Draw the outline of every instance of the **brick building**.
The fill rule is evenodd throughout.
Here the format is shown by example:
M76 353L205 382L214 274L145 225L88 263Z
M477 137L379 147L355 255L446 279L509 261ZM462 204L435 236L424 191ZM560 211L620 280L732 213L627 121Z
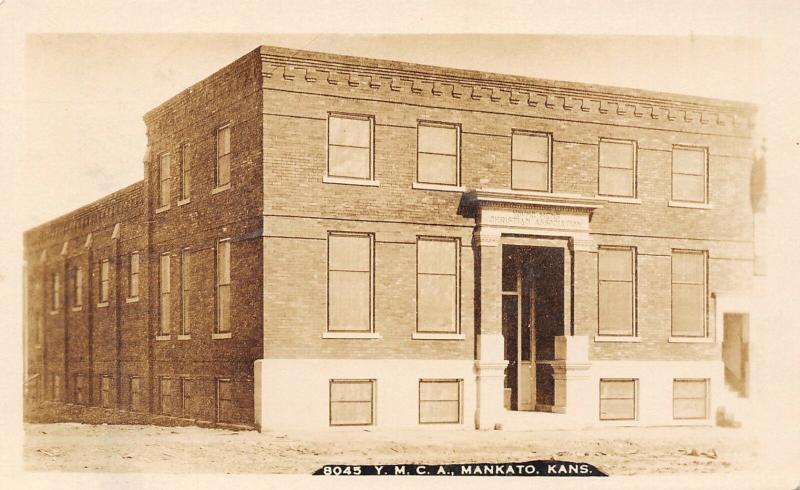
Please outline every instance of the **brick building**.
M748 298L754 272L751 129L755 108L743 103L374 60L261 46L144 115L148 140L142 181L25 233L25 381L28 400L93 406L197 421L265 427L364 425L409 427L424 424L485 428L546 426L712 424L728 398L747 394Z

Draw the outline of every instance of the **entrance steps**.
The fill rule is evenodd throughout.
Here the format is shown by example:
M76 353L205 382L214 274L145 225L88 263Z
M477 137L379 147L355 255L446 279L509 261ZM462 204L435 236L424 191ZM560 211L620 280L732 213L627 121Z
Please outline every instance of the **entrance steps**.
M530 411L522 411L506 410L504 416L503 429L519 431L534 430L559 429L577 429L582 427L586 424L580 424L567 415L561 413Z

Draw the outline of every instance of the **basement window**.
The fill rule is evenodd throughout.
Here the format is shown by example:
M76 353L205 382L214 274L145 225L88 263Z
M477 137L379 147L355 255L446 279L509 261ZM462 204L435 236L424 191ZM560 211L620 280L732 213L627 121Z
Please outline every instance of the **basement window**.
M673 384L673 419L706 419L708 415L708 379L674 379Z
M375 380L330 380L329 390L330 408L329 424L332 426L371 425L375 423L374 405L375 393Z
M457 379L449 380L428 380L422 379L419 383L419 424L442 423L461 423L461 416L462 412L461 403L462 381Z
M600 420L635 420L637 409L637 379L600 379Z

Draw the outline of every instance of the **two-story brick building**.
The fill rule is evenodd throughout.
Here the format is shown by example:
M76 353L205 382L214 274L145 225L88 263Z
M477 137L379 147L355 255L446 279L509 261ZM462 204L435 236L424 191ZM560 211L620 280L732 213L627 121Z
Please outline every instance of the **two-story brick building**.
M747 390L747 301L753 272L753 215L750 192L753 106L742 103L265 47L260 47L145 114L148 140L143 181L26 233L26 384L31 400L91 405L195 420L265 427L364 425L407 427L423 424L486 428L547 426L710 424L726 396Z

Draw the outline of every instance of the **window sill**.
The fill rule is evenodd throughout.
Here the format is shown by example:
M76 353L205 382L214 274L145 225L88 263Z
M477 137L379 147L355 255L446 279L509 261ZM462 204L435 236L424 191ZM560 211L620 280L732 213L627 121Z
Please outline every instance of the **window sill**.
M351 178L347 177L327 176L327 175L323 177L323 183L335 184L367 186L376 187L380 187L380 182L376 180L368 179Z
M712 205L708 203L703 203L685 202L669 200L668 205L670 207L686 208L703 209L713 209Z
M80 311L82 310L82 306L75 306L71 308L71 311L76 312Z
M135 303L139 302L139 298L137 295L136 297L132 297L126 298L126 303Z
M379 333L373 332L322 332L322 339L381 339L382 337Z
M452 192L457 192L462 193L466 191L466 188L462 186L451 185L445 184L436 184L428 183L412 182L412 189L425 190L439 191Z
M97 308L107 308L109 305L109 303L107 302L101 302L96 305Z
M412 335L412 339L417 340L465 340L465 335L457 333L444 333L422 332L413 332Z
M594 336L594 342L630 342L637 343L641 342L641 338L637 336L621 336L599 335Z
M177 202L177 206L182 206L190 203L191 201L190 197L185 199L179 200Z
M155 338L156 341L164 341L171 340L171 336L170 334L167 334L163 335L157 335Z
M230 186L230 183L220 186L216 187L211 191L211 195L216 194L230 189L231 185Z
M231 332L220 332L218 333L212 333L211 336L212 339L228 339L232 338Z
M643 204L640 198L631 197L615 196L609 196L596 194L598 195L593 196L597 199L605 200L605 201L614 203L635 204Z
M709 337L681 337L671 336L667 339L669 343L714 343L713 338Z
M155 212L156 214L164 212L170 209L170 204L166 205L156 209Z
M184 335L179 335L177 336L177 340L190 340L191 338L192 337L188 334Z

